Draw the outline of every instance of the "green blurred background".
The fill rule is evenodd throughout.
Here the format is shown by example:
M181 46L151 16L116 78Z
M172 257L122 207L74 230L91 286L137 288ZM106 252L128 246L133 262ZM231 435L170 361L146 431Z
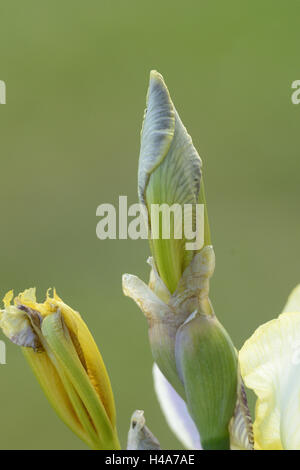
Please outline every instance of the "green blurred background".
M101 241L96 238L96 207L103 202L117 204L119 195L128 195L129 203L137 202L136 188L140 130L150 69L155 68L163 74L175 104L203 160L210 219L217 260L216 272L211 284L211 296L217 313L239 348L258 325L278 315L291 289L300 281L299 154L299 129L300 107L291 103L291 83L300 78L299 51L299 1L264 0L232 1L150 1L72 1L2 0L0 8L0 78L7 84L7 105L0 105L1 167L0 296L13 287L16 293L30 286L36 286L41 301L48 286L55 286L64 300L82 313L97 341L110 373L116 400L121 441L125 445L130 416L135 408L144 408L149 427L159 438L164 448L180 448L161 415L153 390L151 373L152 361L148 345L146 321L136 305L121 293L121 276L123 272L135 273L147 281L149 271L145 262L149 252L147 241ZM85 448L52 411L18 348L5 340L7 347L7 365L0 365L0 449Z

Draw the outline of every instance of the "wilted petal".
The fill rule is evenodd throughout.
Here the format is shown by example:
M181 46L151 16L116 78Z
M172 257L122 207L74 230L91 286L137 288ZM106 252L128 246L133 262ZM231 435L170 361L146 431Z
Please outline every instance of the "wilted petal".
M40 341L31 324L30 318L24 310L18 306L11 304L13 296L13 291L9 291L4 297L3 301L5 308L4 310L0 310L0 328L7 337L14 343L20 346L33 348L34 350L38 350L41 346Z
M115 426L115 407L110 382L100 353L86 325L79 314L61 300L56 293L51 297L48 289L46 301L42 303L36 303L35 289L27 289L13 300L15 305L11 305L13 294L11 290L4 298L4 310L0 310L0 326L5 334L14 342L22 346L24 354L36 375L48 399L65 423L92 448L112 449L119 447Z
M154 363L153 371L154 386L161 409L169 426L180 442L188 449L201 449L200 439L198 431L188 411L185 401L181 398L162 373L157 365Z
M10 305L13 298L13 291L8 292L3 300L5 308L0 314L0 327L10 340L22 347L23 353L30 365L45 394L53 407L61 418L72 430L76 434L89 445L93 444L85 432L79 420L69 396L67 393L61 378L60 373L55 367L44 348L37 332L34 328L32 321L34 314L37 321L41 324L42 319L34 308L38 307L35 295L35 289L31 288L26 290L15 298L15 305Z
M18 295L15 299L15 303L22 303L32 307L36 306L36 289L34 288L31 288L27 289Z

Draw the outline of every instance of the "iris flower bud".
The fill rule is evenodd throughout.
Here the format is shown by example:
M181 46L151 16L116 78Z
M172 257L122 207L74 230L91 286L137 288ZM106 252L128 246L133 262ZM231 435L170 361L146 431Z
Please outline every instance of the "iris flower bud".
M214 270L214 253L210 241L209 229L205 202L203 180L201 173L202 163L189 135L184 127L172 102L167 88L161 75L155 71L151 71L147 97L147 105L141 135L141 145L139 161L138 182L139 199L144 209L149 229L151 251L154 257L149 259L151 269L149 287L136 277L127 274L123 276L123 289L125 294L133 298L141 308L148 319L150 342L154 359L170 382L181 396L185 394L183 385L178 376L175 358L175 338L177 329L196 308L208 314L213 312L208 298L209 280ZM163 238L163 221L152 217L152 207L165 204L170 208L175 205L177 209L170 215L170 237ZM204 245L192 250L186 250L186 232L197 229L204 230ZM196 204L201 204L205 206L204 226L198 227ZM182 212L179 218L180 209L184 212L186 204L190 209L192 216L189 220L182 220ZM176 229L185 221L180 239L176 237Z
M195 313L180 327L177 333L175 351L178 372L185 386L187 405L200 434L200 438L203 449L227 449L230 445L229 425L236 406L238 378L237 369L237 354L228 333L214 316L203 315Z
M195 205L205 203L203 179L201 175L202 162L172 102L167 88L161 75L154 70L150 74L150 80L147 98L147 105L141 135L141 144L138 175L138 189L140 202L144 207L149 228L151 249L158 274L170 292L174 292L184 271L191 261L195 253L202 248L203 244L194 249L186 249L187 233L195 233L196 241L204 227L204 244L210 244L210 239L207 215L205 206L205 224L198 228L199 215ZM166 209L165 215L169 215L169 221L164 221L161 212L155 217L154 209ZM165 238L163 233L164 223L170 223L169 231Z
M16 297L12 306L13 292L8 292L4 299L4 309L0 311L0 326L7 337L13 342L21 347L41 386L49 401L60 417L71 429L77 435L93 449L119 449L119 444L116 429L116 421L114 400L108 375L100 353L90 332L79 314L63 302L54 291L53 297L48 293L44 303L36 303L35 289L28 289Z
M209 283L215 267L214 249L211 245L205 197L201 160L174 106L162 76L157 72L151 71L147 100L147 107L142 128L138 178L139 198L147 218L152 256L149 261L152 269L148 286L135 276L127 274L123 275L123 292L135 300L148 319L150 343L154 360L163 375L188 406L189 411L198 429L203 448L229 448L229 433L231 428L236 448L244 436L244 428L248 437L246 406L241 406L240 393L241 387L238 370L237 355L230 338L215 316L209 297ZM155 205L167 205L172 216L169 236L164 238L162 217L154 219L152 210ZM193 245L192 249L187 249L188 233L194 233L197 239L201 230L203 232L202 243ZM183 220L180 215L187 205L190 209L192 217L184 222L184 229L178 237ZM197 209L200 203L204 208L204 215L199 226Z

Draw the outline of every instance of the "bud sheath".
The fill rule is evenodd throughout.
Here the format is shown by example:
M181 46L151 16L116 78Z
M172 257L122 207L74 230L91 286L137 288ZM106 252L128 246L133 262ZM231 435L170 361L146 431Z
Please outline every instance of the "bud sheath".
M207 449L229 449L229 424L234 412L237 396L237 356L233 345L229 336L223 327L214 316L195 314L179 328L176 339L176 361L179 374L184 384L188 407L200 434L202 448Z

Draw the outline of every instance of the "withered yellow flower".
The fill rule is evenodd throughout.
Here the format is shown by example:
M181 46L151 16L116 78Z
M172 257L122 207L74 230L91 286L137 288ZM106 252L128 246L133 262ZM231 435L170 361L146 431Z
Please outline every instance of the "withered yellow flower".
M8 292L4 298L4 309L0 311L0 327L5 335L13 342L21 347L25 356L32 368L43 390L53 407L64 422L84 441L93 449L120 449L116 429L116 417L114 400L110 382L103 360L95 342L87 326L79 314L61 300L54 289L52 297L49 289L44 303L36 303L35 288L26 290L13 299L13 291Z

